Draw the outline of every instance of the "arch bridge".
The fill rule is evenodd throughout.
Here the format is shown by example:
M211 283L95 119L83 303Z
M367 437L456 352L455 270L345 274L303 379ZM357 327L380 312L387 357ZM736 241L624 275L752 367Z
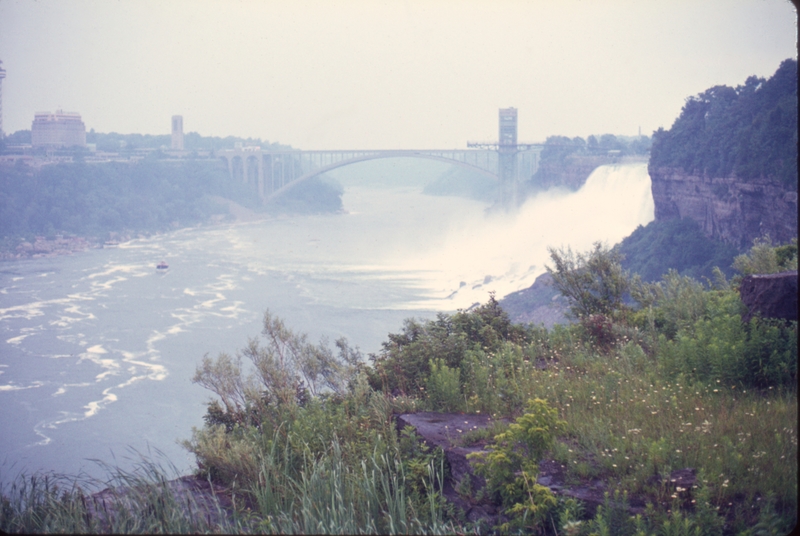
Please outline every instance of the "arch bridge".
M332 151L264 150L255 146L216 151L217 156L225 161L231 178L252 186L257 191L262 202L269 201L306 180L337 168L368 160L403 157L431 159L457 165L486 175L499 182L504 203L513 204L519 182L529 178L537 171L539 153L543 144L517 144L517 110L513 108L499 109L499 142L468 143L469 150L344 150Z
M232 180L238 180L253 187L263 201L268 201L306 180L337 168L369 160L403 157L430 159L455 165L478 172L500 182L498 171L499 160L497 151L482 149L454 150L349 150L329 151L263 150L258 147L244 147L230 150L218 150L215 154L225 162ZM535 172L538 165L538 149L516 152L515 176L510 178L516 181L528 179Z

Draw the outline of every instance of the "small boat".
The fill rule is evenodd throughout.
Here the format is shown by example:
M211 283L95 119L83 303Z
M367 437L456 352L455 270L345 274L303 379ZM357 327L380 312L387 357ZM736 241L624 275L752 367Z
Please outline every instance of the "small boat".
M156 266L157 270L166 270L169 268L168 264L164 261L163 260Z

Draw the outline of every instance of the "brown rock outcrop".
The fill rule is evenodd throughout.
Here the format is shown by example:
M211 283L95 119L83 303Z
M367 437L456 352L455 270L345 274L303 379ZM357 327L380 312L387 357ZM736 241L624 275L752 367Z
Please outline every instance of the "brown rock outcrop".
M761 179L744 181L733 178L711 178L689 175L679 170L669 168L649 169L655 208L655 220L660 221L678 218L688 218L697 222L706 236L720 240L743 250L751 246L754 239L767 235L776 243L785 243L797 236L798 216L797 191L774 179Z
M751 318L757 314L765 318L778 318L788 320L798 320L798 271L790 271L774 274L750 275L745 277L740 285L740 296L742 301L747 307L748 311L742 318L743 322L749 322Z

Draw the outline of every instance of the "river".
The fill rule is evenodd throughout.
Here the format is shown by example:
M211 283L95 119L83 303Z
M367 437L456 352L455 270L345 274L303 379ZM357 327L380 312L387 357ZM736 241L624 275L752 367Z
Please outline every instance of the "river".
M233 353L258 334L265 309L283 318L289 327L308 334L312 341L345 337L366 354L378 351L389 332L398 332L405 317L433 318L437 311L452 311L485 301L492 290L498 297L529 286L547 263L547 246L567 245L584 252L598 239L613 244L653 219L653 203L645 164L599 167L579 192L551 190L532 198L515 214L485 214L486 204L458 197L434 197L420 194L425 182L446 168L392 162L359 164L332 174L344 185L345 214L289 216L242 224L230 224L186 229L71 256L0 262L0 481L8 481L21 471L46 471L102 477L106 471L98 461L128 469L138 460L138 452L167 460L180 472L190 471L194 460L178 443L201 425L209 393L190 381L204 354ZM155 270L161 259L170 264L167 272Z

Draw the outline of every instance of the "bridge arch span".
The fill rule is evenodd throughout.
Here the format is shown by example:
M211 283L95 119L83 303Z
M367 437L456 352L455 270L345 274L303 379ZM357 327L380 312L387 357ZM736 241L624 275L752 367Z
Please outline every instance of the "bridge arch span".
M396 151L372 154L355 157L330 164L316 169L310 172L306 173L277 189L265 197L266 201L272 200L298 185L310 179L335 169L361 162L372 160L392 158L418 158L438 161L453 165L457 165L470 170L479 172L495 181L499 181L499 177L495 174L481 167L447 157L419 152L409 151L407 154Z

